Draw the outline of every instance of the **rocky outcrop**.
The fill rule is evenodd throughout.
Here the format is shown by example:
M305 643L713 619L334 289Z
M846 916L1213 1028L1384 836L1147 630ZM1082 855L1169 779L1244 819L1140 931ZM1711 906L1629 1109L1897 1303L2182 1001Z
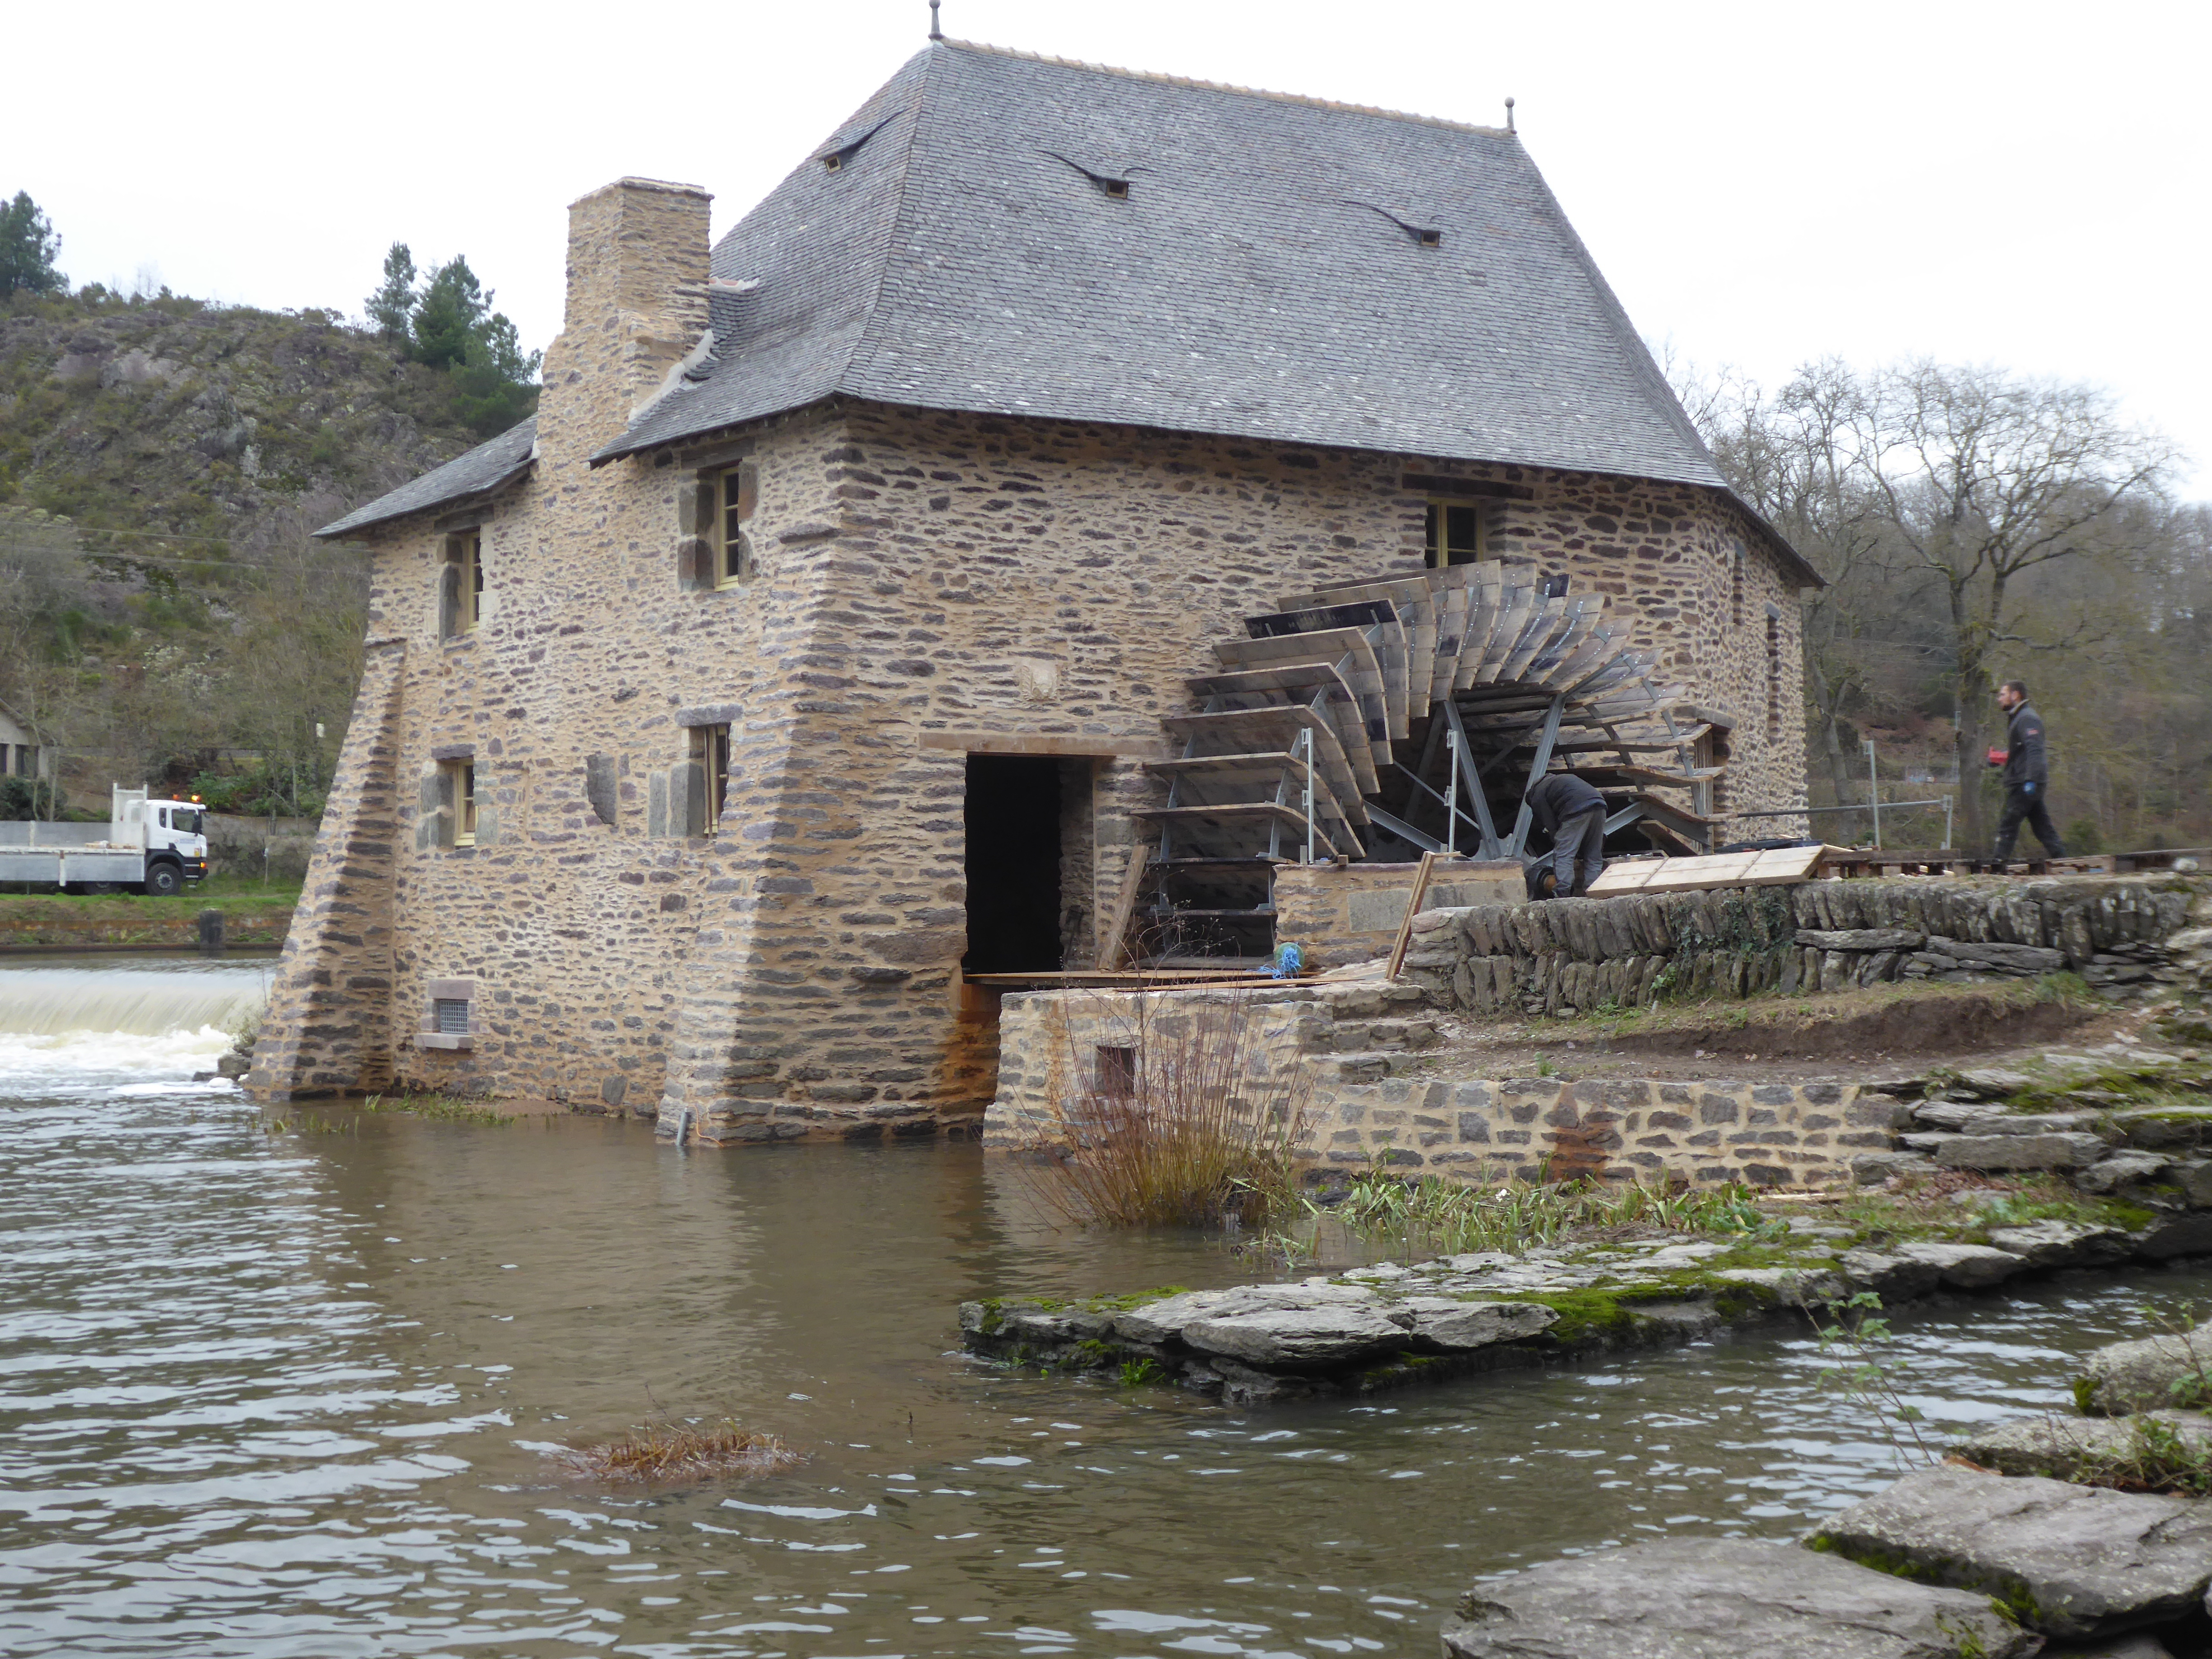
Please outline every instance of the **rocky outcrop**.
M2028 1628L2059 1638L2092 1638L2178 1620L2202 1609L2212 1584L2212 1504L2027 1477L2006 1477L1953 1466L1918 1471L1822 1524L1811 1546L1884 1570L1994 1596Z
M2043 1644L2012 1622L1984 1595L1925 1584L1779 1545L1732 1539L1666 1539L1543 1564L1525 1572L1482 1583L1467 1595L1442 1631L1446 1659L1562 1659L1562 1656L1608 1656L1620 1659L1777 1659L1817 1655L1822 1659L2028 1659Z

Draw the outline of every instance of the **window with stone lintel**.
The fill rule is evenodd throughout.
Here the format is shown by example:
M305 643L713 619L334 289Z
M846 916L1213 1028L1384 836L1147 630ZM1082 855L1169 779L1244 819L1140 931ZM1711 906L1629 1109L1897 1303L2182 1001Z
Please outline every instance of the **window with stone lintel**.
M1477 562L1486 555L1486 539L1483 504L1472 500L1431 499L1426 507L1426 564L1432 569Z

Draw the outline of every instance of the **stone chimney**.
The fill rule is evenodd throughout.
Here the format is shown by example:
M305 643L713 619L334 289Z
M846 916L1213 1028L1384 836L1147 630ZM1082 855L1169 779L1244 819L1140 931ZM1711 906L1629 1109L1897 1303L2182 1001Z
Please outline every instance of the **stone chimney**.
M559 465L582 459L618 436L634 416L659 397L708 326L709 193L693 185L627 177L584 196L569 207L566 302L562 332L547 349L540 407L540 457Z

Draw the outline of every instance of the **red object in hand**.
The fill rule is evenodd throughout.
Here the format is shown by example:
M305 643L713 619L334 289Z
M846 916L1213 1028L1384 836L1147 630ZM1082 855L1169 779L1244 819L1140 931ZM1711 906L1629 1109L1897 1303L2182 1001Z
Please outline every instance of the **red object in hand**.
M1987 763L1993 768L2003 766L2008 762L2008 753L2007 750L1993 747L1987 750Z

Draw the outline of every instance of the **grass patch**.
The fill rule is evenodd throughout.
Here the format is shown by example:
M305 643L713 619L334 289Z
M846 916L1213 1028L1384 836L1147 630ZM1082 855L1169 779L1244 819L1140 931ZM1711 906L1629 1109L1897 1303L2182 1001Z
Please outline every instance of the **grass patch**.
M289 913L297 906L302 890L300 884L246 882L236 878L218 878L185 887L179 895L154 898L137 893L73 895L15 884L0 888L0 920L40 907L56 907L64 914L121 920L152 914L166 916L213 908L229 914L267 911Z
M2212 1498L2212 1444L2188 1438L2169 1423L2137 1415L2128 1419L2131 1430L2128 1446L2114 1454L2086 1461L2068 1476L2073 1483L2115 1488L2123 1491L2170 1494L2195 1498Z
M2040 1172L2009 1176L1947 1170L1931 1176L1907 1177L1894 1188L1862 1189L1833 1212L1838 1220L1862 1233L1863 1243L1904 1242L1988 1243L1990 1231L2051 1219L2080 1226L2137 1231L2156 1220L2154 1212L2124 1201L2083 1194L2055 1176Z
M769 1472L797 1462L797 1458L777 1437L745 1430L732 1419L712 1423L654 1425L612 1441L571 1448L562 1458L574 1474L599 1481L628 1484L670 1484Z
M1427 1178L1409 1182L1370 1173L1355 1180L1340 1201L1326 1208L1308 1198L1305 1207L1316 1223L1325 1216L1365 1241L1391 1245L1406 1257L1489 1251L1516 1251L1589 1233L1631 1229L1737 1237L1778 1238L1788 1233L1788 1223L1772 1219L1755 1208L1753 1188L1735 1183L1705 1189L1642 1183L1607 1187L1579 1181L1540 1184L1503 1179L1492 1188Z
M487 1127L507 1127L516 1120L506 1113L445 1094L428 1092L396 1095L371 1095L362 1102L358 1110L369 1114L396 1114L410 1115L427 1121L460 1123Z

